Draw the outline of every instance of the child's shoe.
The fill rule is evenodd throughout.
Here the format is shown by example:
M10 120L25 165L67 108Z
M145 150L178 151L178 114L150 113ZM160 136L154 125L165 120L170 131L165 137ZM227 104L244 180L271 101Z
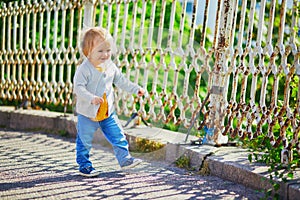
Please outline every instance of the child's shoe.
M87 177L95 177L99 175L100 173L100 171L95 170L92 166L88 166L79 170L80 175Z
M141 159L133 158L129 159L122 167L121 165L122 170L124 170L128 169L133 168L143 162Z

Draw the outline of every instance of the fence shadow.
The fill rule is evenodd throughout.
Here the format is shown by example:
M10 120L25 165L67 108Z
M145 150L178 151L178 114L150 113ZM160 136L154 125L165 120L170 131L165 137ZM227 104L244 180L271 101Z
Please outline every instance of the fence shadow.
M124 172L120 170L116 160L110 150L105 150L97 148L93 150L92 158L95 167L103 171L98 177L92 178L83 177L78 175L75 160L75 146L74 139L71 139L37 133L23 133L11 131L0 131L0 157L3 162L0 163L0 199L31 199L35 198L54 199L75 199L79 198L98 199L200 199L220 199L224 198L239 199L247 198L252 199L262 198L262 194L254 191L243 186L215 177L207 176L191 175L186 171L165 163L151 163L145 162L138 169Z

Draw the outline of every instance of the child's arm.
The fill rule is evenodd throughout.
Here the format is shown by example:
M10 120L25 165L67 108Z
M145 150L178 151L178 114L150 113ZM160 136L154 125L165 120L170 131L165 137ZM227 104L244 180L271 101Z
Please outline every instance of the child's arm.
M86 88L88 81L88 71L84 70L83 71L81 67L79 67L75 73L74 78L74 86L73 90L77 97L84 99L88 102L89 102L93 104L97 104L101 103L101 99L104 100L100 97L98 97L93 94L86 89Z
M143 96L145 92L145 90L138 85L132 82L125 77L119 69L115 66L115 71L114 84L118 87L132 94L137 94L139 96Z

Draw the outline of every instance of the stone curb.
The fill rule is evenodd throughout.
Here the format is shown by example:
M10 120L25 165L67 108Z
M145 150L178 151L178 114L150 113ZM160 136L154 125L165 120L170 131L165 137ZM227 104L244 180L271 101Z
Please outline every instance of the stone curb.
M249 153L245 149L241 149L236 147L215 147L208 145L200 145L202 146L192 145L184 142L187 135L157 128L151 128L144 126L125 128L126 134L131 148L134 149L137 145L137 139L142 139L162 143L164 147L154 152L141 154L147 159L153 159L173 163L182 156L189 158L191 165L194 169L225 179L229 180L233 182L242 184L253 189L266 189L273 188L268 178L269 177L268 168L257 163L250 163L247 158ZM17 130L34 131L64 135L68 135L76 138L75 116L56 112L37 110L16 110L12 107L8 107L0 106L0 127ZM282 199L300 199L300 169L294 176L294 180L287 183L280 183L281 187L279 193ZM105 146L110 146L101 134L95 134L95 142ZM189 139L197 139L191 136ZM121 124L126 124L122 120Z

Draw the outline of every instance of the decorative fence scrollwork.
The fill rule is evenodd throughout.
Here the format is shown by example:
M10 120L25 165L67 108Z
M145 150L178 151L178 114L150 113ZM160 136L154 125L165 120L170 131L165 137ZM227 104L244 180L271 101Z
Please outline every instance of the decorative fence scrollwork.
M198 6L202 1L193 0L193 10L189 18L185 8L192 1L184 0L142 0L99 0L95 1L43 0L22 0L2 5L0 9L0 58L1 72L0 96L1 100L18 101L28 100L44 104L51 103L65 105L72 105L72 76L81 60L79 48L80 42L80 32L83 26L97 25L108 28L116 40L118 48L114 60L128 78L146 88L149 95L142 98L136 98L116 89L116 108L118 113L128 115L137 111L147 119L180 125L187 127L198 112L207 93L214 87L222 88L221 94L212 94L209 105L203 109L204 116L202 125L214 127L218 135L253 139L265 132L274 147L283 143L285 153L295 149L300 153L299 133L300 107L300 39L299 0L283 0L279 2L275 0L224 0L214 1L206 0L205 4ZM196 23L198 16L202 16L202 21L199 27ZM211 27L210 17L214 19ZM212 15L212 7L216 8ZM287 135L287 131L294 134ZM203 11L198 8L204 7Z

